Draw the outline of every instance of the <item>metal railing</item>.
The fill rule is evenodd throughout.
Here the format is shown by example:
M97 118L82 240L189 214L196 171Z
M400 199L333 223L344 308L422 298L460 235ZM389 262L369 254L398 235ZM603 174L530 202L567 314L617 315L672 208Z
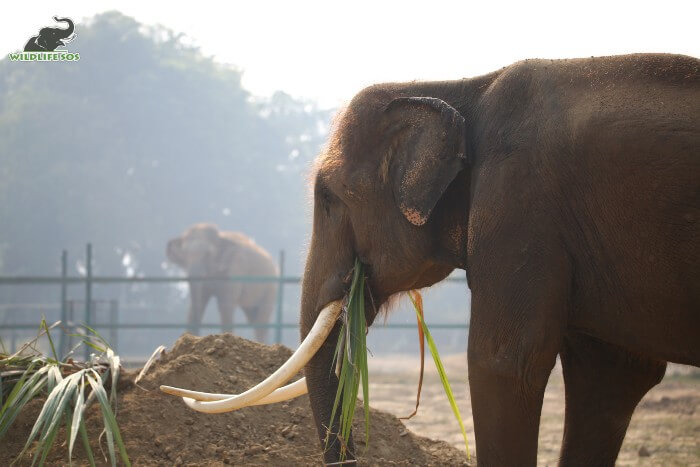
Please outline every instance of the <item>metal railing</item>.
M156 323L118 322L115 316L111 316L109 322L94 323L94 305L99 302L116 302L113 300L94 300L93 295L93 285L100 284L172 283L212 281L251 282L278 282L278 294L274 322L262 324L237 323L235 328L269 328L275 330L275 343L282 343L282 330L298 328L298 323L288 323L283 321L283 291L286 284L301 284L301 276L284 276L284 250L279 253L279 276L154 277L98 276L93 275L92 263L93 255L92 244L88 243L86 247L85 272L84 276L68 276L68 252L64 250L61 256L61 276L0 276L0 286L55 285L60 286L60 319L68 330L74 330L78 327L75 318L76 304L83 303L83 323L88 326L113 331L123 329L187 329L190 325L185 322L174 323L160 322ZM73 300L68 298L68 285L84 284L84 300ZM428 323L430 329L468 329L468 323L437 323ZM37 324L25 324L5 324L2 329L13 330L28 330L37 328ZM382 327L392 329L415 329L416 324L400 323L391 323ZM62 353L68 347L68 338L65 333L61 333L59 346ZM198 327L205 329L219 329L221 325L201 323ZM462 278L448 277L447 282L467 282ZM85 347L85 358L89 357L89 348ZM118 308L118 304L111 304L112 309Z

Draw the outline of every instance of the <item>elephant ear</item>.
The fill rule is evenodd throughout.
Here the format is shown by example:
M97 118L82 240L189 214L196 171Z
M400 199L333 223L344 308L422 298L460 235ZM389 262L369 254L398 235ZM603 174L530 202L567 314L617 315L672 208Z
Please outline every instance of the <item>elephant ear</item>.
M168 260L182 267L185 264L184 259L184 253L182 249L182 238L176 238L169 241L167 245L166 255Z
M393 100L385 109L385 116L388 120L387 130L391 143L392 152L391 161L391 180L394 196L399 208L407 220L416 226L420 226L426 223L433 209L450 183L467 164L466 149L466 127L464 117L454 108L440 99L428 97L401 97Z

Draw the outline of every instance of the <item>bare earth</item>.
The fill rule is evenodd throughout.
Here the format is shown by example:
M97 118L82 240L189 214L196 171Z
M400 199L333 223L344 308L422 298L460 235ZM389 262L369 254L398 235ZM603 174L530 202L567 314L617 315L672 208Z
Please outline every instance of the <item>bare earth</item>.
M135 373L125 374L119 385L118 421L133 465L205 466L242 465L321 465L320 449L306 396L287 403L248 408L228 414L209 415L192 412L179 399L161 394L156 388L161 384L179 385L212 392L241 392L264 378L288 358L290 350L281 346L266 346L227 334L201 338L185 335L154 365L138 386L133 385ZM362 465L413 465L420 466L467 465L463 440L431 361L427 361L421 406L417 416L403 424L392 415L406 416L414 409L418 369L418 355L370 358L371 435L367 451L362 440L362 418L360 409L354 425ZM619 459L619 465L700 465L700 370L673 367L664 382L654 389L640 405L634 417ZM541 465L556 465L561 437L564 406L561 370L553 372L545 399L540 436L539 459ZM454 355L443 359L466 426L474 455L474 433L466 381L467 372L465 355ZM21 450L43 402L35 399L0 443L0 465L9 465ZM97 442L103 419L94 405L88 414L87 425L99 465L108 465ZM48 465L67 465L65 431L60 429L57 445L48 456ZM76 465L86 465L85 453L78 442L73 460ZM32 465L32 448L28 455L19 460L18 465Z
M180 399L162 393L157 389L160 384L177 385L212 392L241 392L262 380L288 359L292 352L284 346L266 346L227 334L202 337L183 335L136 386L134 382L135 373L124 374L118 388L118 408L117 419L129 456L134 466L213 466L236 465L277 466L311 466L322 465L321 451L307 397L303 397L286 403L246 408L235 412L213 415L195 412L186 407ZM438 466L466 465L465 455L447 443L416 436L409 432L394 416L371 409L371 435L369 447L365 446L362 437L362 415L355 418L356 441L362 465ZM0 466L10 465L22 449L43 402L35 399L18 418L10 431L0 442ZM110 465L100 453L106 446L97 442L102 426L102 416L94 404L87 412L87 427L99 465ZM47 462L51 466L68 466L65 430L61 428ZM86 456L79 442L72 462L78 465L87 465ZM29 453L19 460L17 466L33 465L35 450L31 448Z
M647 394L634 413L617 465L692 466L700 466L700 369L670 365L664 380ZM416 355L370 358L370 397L372 407L400 416L410 415L415 405L419 362ZM421 436L443 440L464 451L464 442L429 354L426 357L426 370L420 407L417 416L403 423L413 432ZM544 466L557 464L562 435L564 410L564 388L561 368L557 365L550 378L545 397L540 430L538 464ZM466 355L451 355L443 359L467 432L471 450L475 454L473 425L468 389Z

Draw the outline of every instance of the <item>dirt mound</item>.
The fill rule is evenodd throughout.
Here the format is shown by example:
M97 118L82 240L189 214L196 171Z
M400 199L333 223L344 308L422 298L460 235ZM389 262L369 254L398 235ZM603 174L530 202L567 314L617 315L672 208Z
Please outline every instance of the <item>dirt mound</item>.
M184 335L175 344L149 371L137 388L133 383L134 374L125 375L121 384L117 418L133 465L321 465L322 458L307 398L302 397L287 403L248 408L226 414L208 415L190 410L177 398L160 393L157 388L161 383L211 392L241 392L265 378L289 357L292 351L282 346L267 346L226 334L203 337ZM361 463L368 465L466 465L466 455L444 442L431 440L411 434L395 416L372 409L370 443ZM1 444L0 465L7 465L21 449L41 406L41 401L34 401ZM91 438L96 441L101 425L101 416L93 406L87 420ZM64 445L53 449L48 458L53 465L66 465L68 451ZM74 457L82 464L85 458L79 443ZM362 430L360 417L357 417L356 430ZM358 451L364 452L363 440L359 440ZM61 440L65 439L64 433L58 433ZM99 456L99 447L92 447ZM32 463L27 457L23 462Z

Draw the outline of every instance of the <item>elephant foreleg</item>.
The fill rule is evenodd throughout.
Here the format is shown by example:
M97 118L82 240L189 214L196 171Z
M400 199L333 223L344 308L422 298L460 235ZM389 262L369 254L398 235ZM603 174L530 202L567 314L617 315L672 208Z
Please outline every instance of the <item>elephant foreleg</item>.
M549 259L541 255L530 261L509 264L485 261L476 263L479 273L472 277L472 313L468 346L469 380L476 440L476 454L480 466L534 466L536 462L540 416L545 387L561 347L565 325L568 289L566 272L565 255L556 255Z
M249 323L253 324L268 325L275 310L276 300L276 291L272 290L271 292L266 294L265 296L257 305L243 308ZM257 342L266 343L270 328L261 326L253 328Z
M566 337L561 355L566 395L566 409L564 433L560 462L560 466L614 466L634 409L648 390L662 380L667 363L630 354L619 348L580 334L575 334Z
M221 323L221 333L233 333L234 329L233 322L233 317L236 305L232 300L224 298L217 298L217 302L220 315Z
M538 437L541 408L548 377L556 360L556 351L539 346L532 342L513 344L511 349L487 353L476 351L470 342L468 354L469 370L469 381L475 430L477 458L480 466L535 466L537 458Z
M205 294L203 290L199 287L190 287L190 307L187 320L188 326L188 331L194 335L199 335L199 327L202 321L205 309L210 297L209 295Z

